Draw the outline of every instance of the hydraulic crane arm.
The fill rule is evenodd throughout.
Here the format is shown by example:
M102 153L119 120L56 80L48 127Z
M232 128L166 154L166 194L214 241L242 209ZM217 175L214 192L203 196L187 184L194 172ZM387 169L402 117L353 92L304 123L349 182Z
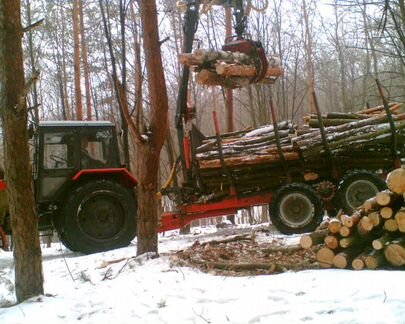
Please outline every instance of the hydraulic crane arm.
M253 78L250 82L258 82L263 78L267 70L268 64L267 59L264 53L261 43L245 39L244 36L247 23L247 19L244 8L244 0L184 0L177 3L184 11L184 15L183 30L184 34L183 53L191 53L196 32L198 26L200 11L200 6L203 5L210 7L216 5L233 8L235 34L236 38L227 42L223 47L223 50L235 52L241 52L250 55L254 58L255 64L257 71L257 77ZM189 66L183 64L177 101L176 119L175 122L177 130L182 165L184 172L184 178L185 182L191 181L190 158L190 154L189 150L190 144L188 130L192 114L187 105L188 89L190 70Z
M184 16L183 28L184 36L183 53L191 53L195 35L198 26L199 18L200 5L209 2L202 0L184 0L179 2L179 6L183 7L185 11ZM244 11L243 0L211 0L210 2L216 5L229 6L234 8L235 24L234 28L238 39L242 39L246 28L246 18ZM190 71L188 66L183 66L177 103L176 124L177 129L182 127L182 119L187 113L187 101L188 83Z

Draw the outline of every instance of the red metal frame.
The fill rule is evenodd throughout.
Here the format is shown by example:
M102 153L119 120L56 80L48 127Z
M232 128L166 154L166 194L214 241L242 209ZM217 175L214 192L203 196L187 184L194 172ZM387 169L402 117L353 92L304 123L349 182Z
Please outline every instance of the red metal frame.
M75 181L79 180L82 176L88 175L99 174L120 174L124 176L126 180L128 180L131 185L133 186L137 185L138 182L136 178L125 168L102 168L100 169L84 169L78 172L72 179Z
M0 191L5 191L7 189L7 185L5 181L5 180L0 179Z
M239 198L234 196L219 202L195 204L180 205L177 211L163 213L161 217L161 223L159 228L159 232L162 232L180 228L188 224L194 220L205 218L235 214L240 209L261 205L269 204L272 200L273 194L271 192L244 198Z

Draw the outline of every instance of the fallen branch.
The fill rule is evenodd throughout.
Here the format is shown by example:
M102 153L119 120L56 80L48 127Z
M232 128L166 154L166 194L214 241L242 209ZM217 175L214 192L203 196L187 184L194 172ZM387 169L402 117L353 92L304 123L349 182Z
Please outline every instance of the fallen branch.
M119 263L123 261L127 260L127 258L121 258L119 259L107 261L102 261L101 265L96 268L96 269L100 269L105 268L110 265L112 264Z
M195 246L200 246L213 245L224 244L237 241L246 240L251 240L252 238L250 234L242 234L244 235L239 235L228 238L226 238L222 240L213 240L201 243L198 241L197 241L193 244L193 248Z

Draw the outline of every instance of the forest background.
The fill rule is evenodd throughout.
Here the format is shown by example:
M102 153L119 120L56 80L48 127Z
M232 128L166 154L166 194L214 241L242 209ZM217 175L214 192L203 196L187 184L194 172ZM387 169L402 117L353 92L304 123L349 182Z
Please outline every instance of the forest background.
M309 79L313 76L315 89L322 111L355 111L382 103L375 84L375 77L383 84L390 101L404 100L405 70L405 6L403 1L377 1L355 0L305 1L257 0L252 2L257 8L250 11L248 19L248 33L252 39L261 41L266 53L279 56L285 72L272 89L280 120L290 119L301 125L303 116L309 114ZM141 85L147 82L142 49L142 32L137 1L124 0L114 1L92 1L22 0L23 25L28 26L44 19L40 25L27 31L24 38L26 75L40 71L40 78L27 98L31 121L75 119L113 121L121 132L121 145L125 146L126 128L114 90L113 74L123 84L132 114L148 125L149 107L147 87ZM169 101L169 128L162 156L161 179L165 180L178 153L174 125L176 103L181 67L178 62L178 54L182 52L183 20L181 9L174 0L158 1L159 29ZM234 91L234 111L233 126L235 130L272 123L269 108L269 86L253 84L248 87ZM226 94L221 88L203 88L191 80L190 101L197 107L196 124L205 135L213 134L212 109L218 111L222 131L227 131L225 106ZM195 48L219 49L225 40L225 9L215 6L201 17ZM134 146L129 138L128 155L124 161L135 154ZM136 164L130 167L136 174ZM76 1L79 10L73 10Z

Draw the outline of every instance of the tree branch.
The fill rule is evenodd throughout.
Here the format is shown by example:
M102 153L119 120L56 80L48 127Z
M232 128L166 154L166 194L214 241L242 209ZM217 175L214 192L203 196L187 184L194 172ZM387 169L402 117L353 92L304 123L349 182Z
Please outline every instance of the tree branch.
M43 18L39 20L38 21L23 28L23 32L25 33L29 31L34 28L35 28L39 26L44 22L44 18Z
M27 95L33 85L38 81L40 73L39 71L33 71L32 75L31 76L27 81L25 85L21 94L20 95L16 105L15 108L16 111L20 111L23 109L26 98Z
M142 136L137 125L135 124L130 115L129 110L128 102L127 101L124 94L124 90L122 85L118 79L114 77L117 87L118 91L118 96L122 109L123 114L133 135L134 135L135 141L139 144L144 144L146 141Z

